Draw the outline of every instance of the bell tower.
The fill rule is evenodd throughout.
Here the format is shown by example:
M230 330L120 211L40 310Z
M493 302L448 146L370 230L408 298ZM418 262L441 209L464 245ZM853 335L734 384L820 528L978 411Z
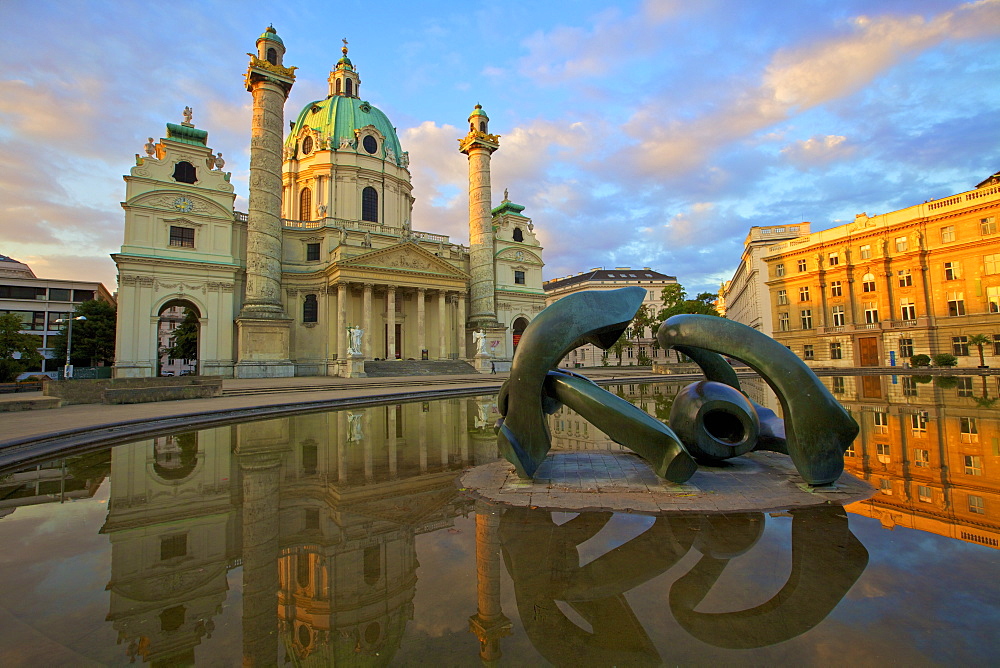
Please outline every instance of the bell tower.
M348 40L343 38L342 57L331 72L328 79L329 87L328 97L341 96L359 98L360 78L348 56Z

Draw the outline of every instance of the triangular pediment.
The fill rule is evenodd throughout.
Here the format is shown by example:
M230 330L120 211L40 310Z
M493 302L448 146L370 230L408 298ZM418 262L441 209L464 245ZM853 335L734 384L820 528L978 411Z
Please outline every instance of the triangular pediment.
M403 243L363 254L337 263L341 271L349 269L373 269L383 271L428 274L466 280L469 275L414 243Z

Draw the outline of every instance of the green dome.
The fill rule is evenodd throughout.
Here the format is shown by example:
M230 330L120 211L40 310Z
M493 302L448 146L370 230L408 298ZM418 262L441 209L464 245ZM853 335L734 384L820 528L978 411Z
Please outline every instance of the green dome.
M483 111L481 105L477 104L474 109L470 115L470 118L474 116L483 116L488 118L487 114Z
M258 40L263 39L267 40L274 41L284 46L282 39L279 37L273 27L274 26L270 26L259 36Z
M317 130L330 138L332 147L341 150L356 150L362 154L366 154L363 148L339 149L341 137L346 137L353 142L355 138L355 130L372 125L384 136L383 150L376 153L376 157L382 158L386 156L384 149L391 148L397 161L401 159L402 149L394 127L383 112L370 104L357 98L337 95L307 104L299 114L285 142L286 146L294 147L302 130L307 127Z
M353 65L350 59L346 55L337 62L337 70L344 66L348 69L353 70Z

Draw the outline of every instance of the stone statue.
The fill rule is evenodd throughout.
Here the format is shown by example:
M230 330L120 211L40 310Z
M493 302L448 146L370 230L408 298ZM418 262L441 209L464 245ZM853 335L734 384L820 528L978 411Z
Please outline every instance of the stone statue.
M363 420L364 414L360 413L348 412L349 430L349 436L348 440L351 442L360 442L364 439L363 428Z
M220 152L218 152L215 158L215 165L217 169L221 171L225 167L226 162L223 158L223 154Z
M481 328L473 332L473 340L477 348L476 355L488 355L487 350L487 337L482 328Z
M387 159L392 162L396 163L396 157L394 151L391 147L387 146L386 145L385 150Z
M185 106L185 107L182 113L184 120L184 124L190 124L193 116L193 109L189 106Z
M370 231L366 230L362 244L362 246L370 248L372 247L372 242L371 235Z
M348 355L362 355L362 339L364 331L361 327L353 326L348 328L349 335L350 339Z
M348 242L348 233L346 227L345 228L341 228L340 233L340 244L345 246Z
M409 157L408 152L403 152L400 157L400 166L404 168L408 168L409 164Z
M339 149L348 149L352 148L352 144L350 138L346 136L340 137Z
M155 155L156 148L152 137L149 137L147 142L144 147L145 152L148 157L154 157Z
M321 218L325 218L326 216L327 206L324 204L319 204L317 208Z

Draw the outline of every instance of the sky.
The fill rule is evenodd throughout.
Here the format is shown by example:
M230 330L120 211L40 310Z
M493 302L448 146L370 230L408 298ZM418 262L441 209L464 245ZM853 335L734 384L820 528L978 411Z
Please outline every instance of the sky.
M180 122L185 105L232 170L238 210L246 211L251 99L242 84L248 56L262 30L272 23L287 47L284 63L300 68L285 110L286 122L308 103L327 96L326 79L346 37L365 99L388 114L411 161L415 229L450 235L453 242L468 244L467 159L456 150L474 104L481 103L502 143L492 160L494 206L507 190L533 220L544 251L546 281L597 267L646 266L677 277L690 294L716 290L735 270L750 226L811 222L813 231L969 190L1000 167L1000 0L963 3L950 0L729 0L544 3L522 1L285 3L176 0L168 3L0 0L6 46L0 100L0 253L28 263L39 277L97 280L116 290L113 259L123 240L123 178L148 137L164 137L166 122Z

